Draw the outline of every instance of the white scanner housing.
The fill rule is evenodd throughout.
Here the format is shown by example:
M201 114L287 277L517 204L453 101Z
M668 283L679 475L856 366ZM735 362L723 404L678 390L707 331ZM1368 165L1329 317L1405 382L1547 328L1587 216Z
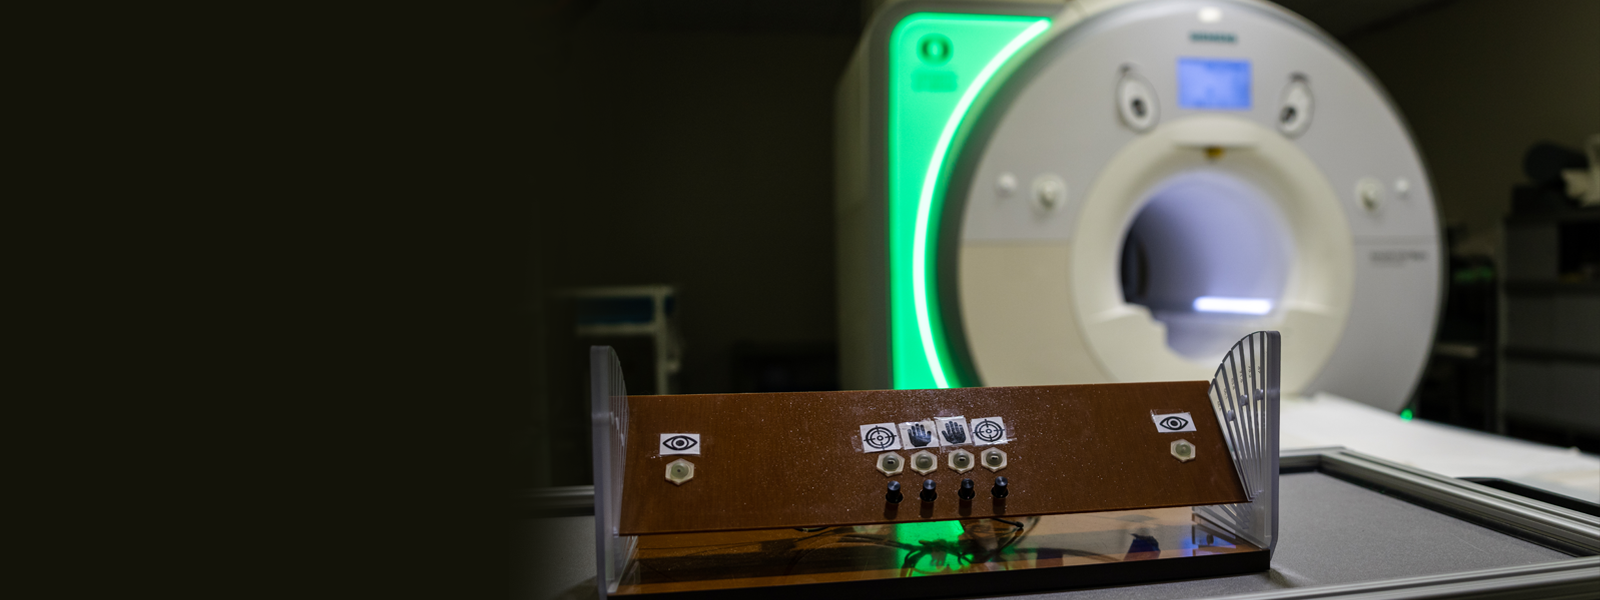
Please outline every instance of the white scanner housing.
M1231 344L1254 330L1281 331L1284 394L1328 392L1394 411L1406 403L1429 354L1440 300L1441 250L1437 216L1426 170L1398 111L1372 76L1328 35L1300 17L1269 3L1243 0L1115 0L1048 5L977 2L902 2L885 6L873 18L840 87L838 102L838 241L842 375L847 389L1207 379ZM972 14L1035 18L1004 55L984 63L990 73L940 75L939 52L968 59L959 26L946 35L938 28ZM917 124L904 109L941 92L965 110ZM901 146L912 134L936 141L932 157L919 159Z

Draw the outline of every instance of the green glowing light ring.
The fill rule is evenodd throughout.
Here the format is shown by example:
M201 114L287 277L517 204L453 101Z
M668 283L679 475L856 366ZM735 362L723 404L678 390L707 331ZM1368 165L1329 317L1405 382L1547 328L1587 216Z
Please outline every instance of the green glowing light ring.
M935 344L928 304L927 275L926 271L928 236L934 192L946 154L959 125L979 93L999 68L1027 43L1045 31L1051 22L1045 18L1029 26L997 53L977 75L950 115L935 146L919 197L912 249L913 300L918 331L924 354L937 387L946 389L950 386Z

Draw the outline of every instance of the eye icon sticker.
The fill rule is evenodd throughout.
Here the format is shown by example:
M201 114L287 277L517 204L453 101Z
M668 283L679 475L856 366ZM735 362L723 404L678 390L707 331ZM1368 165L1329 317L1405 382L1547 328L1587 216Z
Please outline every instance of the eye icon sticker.
M1187 432L1196 431L1191 414L1186 412L1180 413L1154 414L1150 415L1158 432Z
M660 435L659 455L700 455L700 435L689 433L666 433Z
M870 453L901 449L900 436L897 432L897 425L893 423L881 423L877 424L863 425L859 428L863 452Z

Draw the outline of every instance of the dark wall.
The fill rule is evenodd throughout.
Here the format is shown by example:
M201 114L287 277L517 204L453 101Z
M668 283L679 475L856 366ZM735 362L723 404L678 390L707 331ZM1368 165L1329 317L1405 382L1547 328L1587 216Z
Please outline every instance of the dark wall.
M776 31L702 30L604 24L603 15L591 15L582 22L562 25L545 41L548 71L529 75L543 79L550 94L540 112L548 136L540 140L549 157L538 183L541 216L535 225L538 262L535 311L545 343L564 338L551 294L570 287L663 284L677 287L676 311L683 349L677 393L748 391L751 373L733 374L735 364L759 370L761 353L804 366L824 360L836 345L832 178L833 96L836 83L856 42L856 36ZM580 345L555 343L537 350L535 421L544 421L519 442L534 444L533 455L550 454L542 445L587 447L587 440L561 434L585 428L581 379L588 367ZM578 484L585 473L533 464L534 482ZM652 358L623 355L624 363ZM540 429L557 431L545 440Z
M680 392L714 392L730 390L730 347L739 342L830 342L835 339L832 195L832 101L835 84L855 43L854 38L775 34L592 31L570 37L549 86L562 97L549 118L550 142L560 149L559 166L540 187L548 191L545 208L554 219L541 224L540 249L545 258L546 287L657 284L676 285L685 352Z
M1457 250L1470 255L1495 256L1501 251L1500 220L1508 210L1512 185L1523 181L1522 156L1531 144L1544 140L1579 149L1585 137L1600 132L1600 2L1589 0L1536 0L1515 3L1496 0L1458 0L1344 41L1386 87L1406 117L1428 167L1444 225L1458 227L1462 233Z

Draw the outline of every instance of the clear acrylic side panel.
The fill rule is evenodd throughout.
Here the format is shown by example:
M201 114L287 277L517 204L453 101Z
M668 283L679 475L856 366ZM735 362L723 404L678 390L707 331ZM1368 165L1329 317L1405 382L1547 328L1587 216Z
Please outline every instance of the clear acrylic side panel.
M1276 549L1278 516L1279 416L1281 354L1281 337L1277 331L1263 331L1250 334L1235 344L1220 364L1211 382L1209 395L1242 485L1250 502L1196 507L1194 513L1272 552Z
M602 598L616 591L625 568L635 549L637 537L618 535L623 487L624 464L628 421L628 399L620 362L610 346L592 346L590 351L592 436L597 565L597 585Z

